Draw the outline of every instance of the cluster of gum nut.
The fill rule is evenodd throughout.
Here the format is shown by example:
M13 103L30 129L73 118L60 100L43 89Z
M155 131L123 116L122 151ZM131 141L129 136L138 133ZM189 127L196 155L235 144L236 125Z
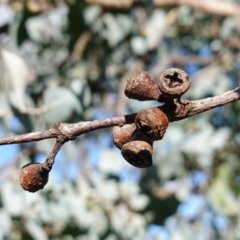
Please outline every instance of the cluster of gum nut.
M168 126L169 120L169 116L163 111L161 107L156 107L142 110L135 115L134 123L113 127L112 136L114 145L120 149L122 155L127 162L136 167L141 168L146 168L152 166L153 142L162 139ZM153 100L160 102L165 102L165 105L170 104L176 99L180 99L183 94L190 88L191 84L187 73L181 69L175 68L170 68L160 74L156 82L145 72L141 70L128 79L125 89L125 95L129 98L135 99L140 101Z
M153 142L162 139L169 123L169 116L163 111L161 107L155 107L138 112L132 124L126 124L120 127L119 126L113 127L113 132L112 132L114 144L120 149L123 156L129 163L136 167L143 168L150 167L152 164ZM187 73L177 68L170 68L161 73L156 83L146 72L141 70L128 79L125 89L125 93L127 97L141 101L154 100L161 102L165 102L166 106L175 99L179 99L189 88L191 86ZM51 169L46 168L44 164L36 163L31 163L22 167L19 178L20 178L20 184L25 191L34 192L44 188L48 181L48 176Z

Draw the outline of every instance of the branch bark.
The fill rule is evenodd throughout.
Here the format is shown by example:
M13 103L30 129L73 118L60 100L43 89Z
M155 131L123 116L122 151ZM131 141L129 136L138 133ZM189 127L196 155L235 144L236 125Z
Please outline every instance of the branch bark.
M36 182L36 177L28 176L32 174L26 170L28 166L36 172L41 179L43 172L49 173L51 170L55 160L56 155L64 144L69 141L72 140L81 135L95 130L117 126L122 126L126 124L130 124L135 122L136 113L131 114L99 120L80 122L74 124L62 123L58 123L48 130L41 132L35 132L14 136L4 137L0 138L0 145L4 145L38 141L50 138L55 138L56 142L44 163L39 168L39 165L30 166L26 165L22 173L23 176L21 184L25 190L34 192L43 188L47 181L41 181L42 185L38 186L38 177ZM226 92L221 95L199 100L195 101L186 100L182 100L178 98L170 99L172 98L163 98L159 97L162 93L159 89L159 96L152 98L157 100L161 99L164 100L165 104L159 107L165 114L168 119L168 122L178 121L223 105L236 101L240 99L240 88L235 88L237 89ZM181 75L177 80L183 79ZM35 181L28 183L29 179ZM175 69L170 69L170 72L174 70ZM141 82L141 78L137 80ZM179 91L179 87L175 90ZM146 91L150 91L150 89L146 89ZM141 72L139 76L142 76Z
M201 1L189 0L154 0L155 5L159 7L173 5L181 5L185 4L195 9L201 10L209 14L213 14L227 16L231 16L238 15L240 11L239 5L236 4L231 2L215 0L205 0Z
M73 140L77 137L83 134L93 131L101 129L106 128L117 126L121 126L128 123L133 123L136 115L136 113L99 120L80 122L74 124L60 123L55 125L51 128L45 131L41 132L34 132L26 134L15 136L4 137L0 138L0 145L16 144L42 140L50 138L54 138L59 139L64 143L70 140ZM175 100L170 103L167 102L159 108L166 113L168 117L170 122L178 121L212 109L238 100L240 99L240 87L229 91L217 96L193 101L189 100Z
M194 9L197 9L205 12L209 14L212 14L226 16L234 16L239 15L240 11L240 9L239 5L231 2L216 0L205 0L201 1L191 0L155 0L153 1L156 7L174 6L187 5ZM111 8L128 8L132 7L134 1L132 0L123 0L125 1L119 0L84 0L89 4L98 4L104 7Z

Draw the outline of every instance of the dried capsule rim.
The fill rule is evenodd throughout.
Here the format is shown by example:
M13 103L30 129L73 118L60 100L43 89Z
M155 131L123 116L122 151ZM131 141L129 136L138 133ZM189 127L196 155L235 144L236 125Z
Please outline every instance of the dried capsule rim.
M180 69L176 68L171 68L164 71L159 75L158 80L158 85L164 97L172 99L176 98L180 98L185 92L187 92L191 85L188 75L186 72Z
M149 143L144 141L138 140L134 141L132 141L125 144L123 146L121 150L122 157L123 156L126 160L127 162L136 167L141 168L146 168L151 166L152 164L152 151L153 153L152 147Z

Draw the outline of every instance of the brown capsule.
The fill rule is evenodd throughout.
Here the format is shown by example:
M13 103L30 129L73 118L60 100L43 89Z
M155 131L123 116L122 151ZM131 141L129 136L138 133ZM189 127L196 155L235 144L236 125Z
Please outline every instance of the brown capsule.
M168 118L165 113L158 108L156 107L157 108L152 108L140 111L136 116L135 119L135 123L138 129L142 134L144 136L149 140L152 141L161 140L163 137L168 126L169 121Z
M133 135L136 130L136 126L134 122L133 124L126 124L120 127L118 126L113 127L112 132L112 136L114 145L120 149L121 149L121 147L131 139Z
M137 73L127 80L127 84L125 88L125 94L128 98L133 99L140 100L138 101L155 100L159 100L161 93L157 84L145 71L141 70L137 72Z
M173 100L174 99L180 99L182 95L186 92L187 92L191 85L188 74L184 71L180 69L176 68L171 68L162 72L159 76L157 83L164 98Z
M121 152L122 156L126 159L127 162L136 167L141 168L146 168L151 166L152 164L152 154L153 152L152 143L149 143L145 141L139 140L135 140L128 142L122 146Z
M48 181L48 172L42 168L42 164L38 163L31 163L22 167L21 171L20 172L20 184L24 190L31 192L35 192L39 190L44 188L44 187Z

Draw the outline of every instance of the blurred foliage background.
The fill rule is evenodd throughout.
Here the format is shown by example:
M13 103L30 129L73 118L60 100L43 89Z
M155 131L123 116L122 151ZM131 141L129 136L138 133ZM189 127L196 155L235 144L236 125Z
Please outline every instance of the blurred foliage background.
M177 1L155 0L151 1L115 0L51 0L27 1L1 0L0 8L0 135L3 136L44 130L58 122L74 122L98 119L135 112L158 104L153 102L140 102L127 99L123 93L127 78L137 70L143 67L155 80L160 72L170 67L178 67L188 72L192 81L192 87L183 98L190 99L198 99L218 95L239 85L240 57L240 0L215 0L203 1L187 0ZM25 164L31 162L43 162L55 143L50 139L39 142L0 147L0 239L8 240L39 240L56 239L107 240L187 240L240 239L240 125L238 121L240 112L239 101L170 125L163 140L154 143L154 165L148 169L140 170L128 164L122 157L120 151L113 146L110 129L102 130L84 135L74 141L66 143L59 153L50 176L50 180L44 190L33 194L23 191L19 185L18 177L20 168Z

